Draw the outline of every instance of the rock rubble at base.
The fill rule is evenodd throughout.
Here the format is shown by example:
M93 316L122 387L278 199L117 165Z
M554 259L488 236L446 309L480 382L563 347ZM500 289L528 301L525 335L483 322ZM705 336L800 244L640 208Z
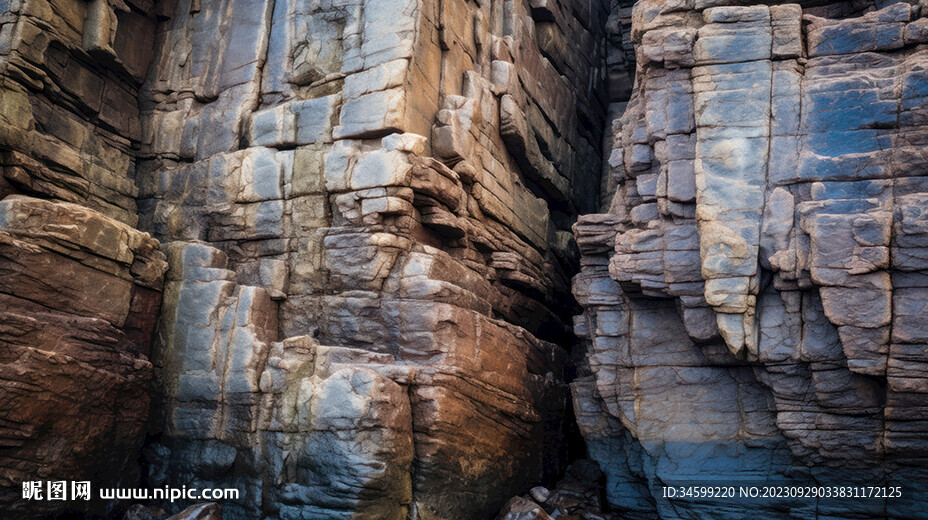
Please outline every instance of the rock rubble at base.
M122 518L122 520L222 520L222 510L221 506L215 503L203 503L193 505L174 515L167 515L164 510L153 506L145 506L138 504L131 506Z
M540 486L531 489L529 495L512 497L503 508L496 520L611 520L620 518L604 511L603 494L604 476L597 463L589 460L581 459L572 463L565 472L564 478L559 481L553 491Z

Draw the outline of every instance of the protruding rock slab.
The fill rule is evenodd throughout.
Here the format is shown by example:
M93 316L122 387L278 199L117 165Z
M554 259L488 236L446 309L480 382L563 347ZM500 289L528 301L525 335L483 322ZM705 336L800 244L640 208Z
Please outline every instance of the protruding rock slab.
M127 225L82 206L13 195L0 201L0 374L0 437L6 439L0 451L0 470L4 481L0 503L19 517L41 518L66 509L73 510L75 505L50 501L23 502L20 482L69 479L90 481L93 490L103 486L133 485L138 474L137 455L144 436L144 426L148 416L151 367L147 356L161 298L162 276L167 266L157 241ZM99 514L108 506L95 499L79 508Z

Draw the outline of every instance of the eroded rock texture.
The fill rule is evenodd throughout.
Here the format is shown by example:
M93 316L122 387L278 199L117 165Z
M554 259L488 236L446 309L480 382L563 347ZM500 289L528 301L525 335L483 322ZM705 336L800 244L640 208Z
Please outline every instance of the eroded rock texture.
M877 0L736 5L725 0L558 1L554 0L209 0L145 1L24 0L0 4L0 508L16 517L50 518L63 511L109 514L128 504L19 501L22 480L87 479L99 486L236 487L242 495L223 504L224 519L485 519L497 514L510 497L563 474L568 410L573 408L589 454L605 473L606 504L629 518L733 517L916 518L926 514L913 503L926 488L926 237L925 115L928 5ZM676 483L761 484L787 479L793 483L905 485L903 500L756 502L664 499L657 486ZM593 470L582 465L550 498L515 498L503 515L602 514ZM191 504L164 503L167 515Z
M52 518L64 511L102 515L115 505L97 502L22 501L22 481L68 480L91 481L93 486L132 486L139 479L138 457L148 417L152 366L147 357L161 299L162 277L167 266L156 240L132 227L137 223L134 148L138 146L140 131L135 93L147 69L146 45L150 51L154 19L152 4L131 2L115 9L105 2L27 0L0 4L0 175L0 467L0 516L7 518Z
M642 0L633 9L630 28L638 66L633 95L623 116L615 122L606 191L611 200L601 213L583 216L574 227L584 260L572 289L585 312L575 320L575 332L588 340L588 374L571 384L578 419L592 455L608 475L608 502L634 516L680 518L758 515L762 517L919 518L926 514L918 499L928 485L924 471L928 446L925 315L928 179L924 156L927 76L926 6L888 2L847 2L743 6L715 0L688 2ZM867 501L781 501L777 505L701 500L667 501L658 485L794 482L903 484L905 498Z
M225 518L488 518L513 494L559 475L565 467L566 350L575 341L563 317L577 313L568 291L579 258L570 227L578 214L596 211L607 95L606 8L599 2L428 0L218 0L140 1L24 0L0 4L0 197L0 373L3 511L43 518L81 508L109 514L129 504L39 504L18 499L22 480L92 479L92 487L138 484L137 459L147 417L141 486L234 487L242 498L223 504ZM608 66L608 75L623 74L626 92L631 78L623 58ZM185 504L160 504L174 514Z
M578 259L570 228L578 213L595 212L605 119L604 57L606 9L597 2L473 1L469 0L181 1L158 27L151 68L139 99L142 108L139 174L141 226L163 241L170 265L153 357L159 392L145 453L148 486L237 487L242 498L222 504L225 519L483 519L493 516L510 496L560 474L564 469L563 421L567 399L565 347L575 341L563 319L576 313L568 292Z

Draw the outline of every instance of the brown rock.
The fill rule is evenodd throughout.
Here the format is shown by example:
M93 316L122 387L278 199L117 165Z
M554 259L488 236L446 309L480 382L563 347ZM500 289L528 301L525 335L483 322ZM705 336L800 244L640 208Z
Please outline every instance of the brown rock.
M92 489L131 484L138 471L136 460L148 411L151 366L147 358L151 332L160 303L160 280L166 265L155 241L147 235L85 207L11 195L0 202L0 309L0 342L4 347L0 362L0 396L6 404L2 409L3 437L10 440L0 451L0 469L9 485L2 488L2 502L14 510L31 506L18 498L20 481L62 478L91 481ZM32 514L49 514L68 506L49 501ZM105 506L93 500L83 507L99 510Z

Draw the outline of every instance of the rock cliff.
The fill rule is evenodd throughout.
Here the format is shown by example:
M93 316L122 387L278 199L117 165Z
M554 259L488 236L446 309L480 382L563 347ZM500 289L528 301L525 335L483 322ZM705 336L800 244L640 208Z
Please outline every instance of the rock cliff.
M170 264L152 360L159 390L145 455L150 486L206 483L243 489L243 500L223 506L227 518L488 518L511 496L564 470L565 347L572 342L565 318L574 313L568 291L578 258L569 227L578 213L594 211L605 116L601 62L605 10L595 4L580 8L497 2L388 0L180 2L157 30L151 68L140 94L142 134L137 175L141 226L162 241ZM568 52L569 41L585 52Z
M0 511L15 518L120 517L131 501L28 501L19 495L22 481L90 480L93 486L235 488L241 496L221 503L225 520L366 519L461 520L494 518L689 518L741 517L918 518L917 493L928 491L925 408L928 200L924 158L928 48L928 4L876 0L738 3L724 0L182 0L17 0L0 4L0 415ZM906 485L903 500L758 502L666 499L660 486L694 483L754 485L781 483ZM164 501L144 510L218 516L218 507Z
M494 514L510 496L561 474L566 466L567 351L575 341L567 321L577 311L569 292L579 258L570 227L578 214L595 212L606 114L604 69L607 8L600 4L395 0L105 2L27 0L5 5L3 91L4 204L27 216L0 219L0 224L59 254L127 280L118 296L134 303L120 308L106 290L115 283L13 252L3 258L26 276L4 291L28 301L38 285L61 309L107 320L127 337L81 335L83 351L102 350L128 367L126 386L100 396L74 395L72 407L94 408L104 421L132 424L108 435L121 443L111 459L83 451L129 483L140 444L144 487L221 485L241 490L241 498L223 505L225 518L485 518ZM16 442L4 444L4 504L16 501L19 482L27 478L69 474L73 465L57 469ZM23 357L8 355L3 388L26 403L46 400L21 382ZM12 406L3 408L11 437L32 435L37 443L61 440L25 421ZM11 333L25 348L53 350L47 323L30 336L18 322ZM41 424L72 420L46 405L28 419ZM16 316L36 321L41 311L17 301ZM77 384L82 375L66 373L60 385ZM116 371L117 361L104 357L100 367ZM110 482L94 474L94 487ZM182 504L162 504L173 513Z
M2 3L0 19L0 315L0 514L5 518L52 518L65 511L101 516L113 508L113 503L22 500L22 481L93 480L95 486L134 486L140 476L138 457L148 419L152 368L148 355L161 301L162 278L167 266L157 240L138 230L137 189L132 178L140 131L136 93L147 70L146 46L150 48L154 25L153 5L119 5L115 10L104 2L51 2L33 0Z
M669 501L660 494L660 485L767 483L905 485L905 498L861 501L805 500L750 505L759 517L923 517L917 498L925 489L926 295L925 141L925 5L879 2L738 5L723 1L670 2L642 0L632 9L631 32L637 63L634 91L623 115L614 121L607 187L611 199L600 213L582 216L574 228L584 260L572 290L585 312L574 321L577 334L587 339L588 372L571 385L580 423L591 453L607 473L609 503L635 516L672 518L719 514L742 515L738 502L710 500Z

